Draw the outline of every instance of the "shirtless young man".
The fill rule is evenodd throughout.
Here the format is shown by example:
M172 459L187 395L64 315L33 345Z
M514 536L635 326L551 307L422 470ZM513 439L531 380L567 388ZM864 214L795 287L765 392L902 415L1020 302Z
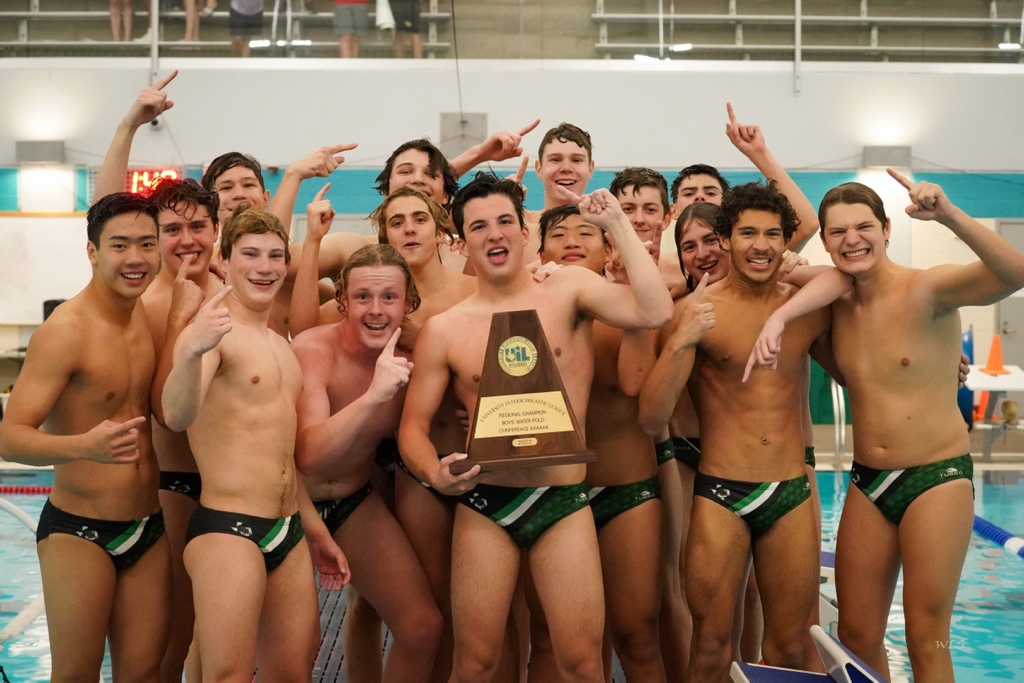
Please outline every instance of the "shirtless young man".
M268 328L271 307L288 269L287 235L277 219L262 210L250 209L238 213L225 225L220 249L229 285L203 305L195 319L179 336L174 353L174 365L163 389L163 412L168 429L187 432L203 482L200 504L189 523L184 558L195 596L196 629L204 680L249 681L258 662L262 679L291 682L309 676L319 634L313 568L298 511L304 491L296 478L294 459L297 402L302 386L301 370L287 342ZM347 571L339 551L336 559L339 571Z
M991 305L1024 286L1024 256L997 234L956 208L937 184L915 183L890 170L890 175L910 192L909 216L943 224L981 259L966 265L941 265L924 271L894 264L885 252L891 227L881 200L873 190L858 183L843 184L827 192L819 208L823 241L838 270L818 277L769 319L750 359L772 364L779 353L781 330L800 313L832 302L834 357L847 382L854 416L855 452L851 480L839 528L836 561L837 595L842 606L839 639L887 678L888 668L883 639L900 566L904 575L903 607L906 618L908 650L915 680L941 683L954 680L950 649L950 620L973 521L972 462L967 431L956 404L956 386L950 375L935 370L960 355L960 307ZM941 530L942 542L935 544L936 530Z
M452 604L455 632L455 681L490 680L495 673L523 549L548 620L558 669L566 681L602 681L600 659L603 605L596 537L584 483L585 465L530 468L492 475L493 484L482 484L478 466L454 477L450 465L467 456L456 452L439 460L430 436L431 422L450 382L463 405L474 407L492 312L536 308L576 415L585 424L587 399L593 372L592 318L625 328L655 327L667 321L671 305L655 265L608 192L599 191L581 201L584 217L609 231L632 282L629 288L611 283L582 268L561 269L539 284L522 266L528 231L523 224L520 186L514 182L480 174L455 197L453 219L478 275L478 293L427 321L419 337L414 357L417 368L411 381L399 433L400 452L412 473L444 494L460 494L453 537ZM513 499L530 495L528 507L514 520L495 516Z
M593 326L594 352L594 376L590 392L586 424L587 444L597 455L597 461L588 465L585 479L597 529L606 604L606 631L628 681L666 681L659 644L659 611L662 591L663 517L654 445L638 424L638 395L655 359L654 344L655 330L621 330L596 321ZM543 212L540 222L541 262L582 266L602 276L614 255L600 228L582 218L576 205L570 204ZM637 228L634 211L622 207L642 242L651 240ZM537 655L531 655L530 676L534 679ZM622 193L627 204L634 199L631 192ZM605 662L612 658L608 651ZM542 676L536 680L551 680Z
M155 205L141 197L118 192L98 200L89 211L87 252L93 275L86 289L59 307L32 335L25 363L0 424L0 452L6 460L37 466L54 465L54 486L38 522L37 541L48 623L52 681L98 680L104 653L104 641L109 637L113 674L117 679L158 682L170 621L171 572L168 546L157 496L159 470L152 450L149 424L150 392L156 365L153 342L139 298L160 269Z
M344 318L336 324L320 326L301 334L292 345L303 371L303 389L299 400L296 460L318 512L339 545L346 550L353 573L353 584L387 624L394 638L383 674L383 681L428 681L441 629L441 616L431 597L430 588L410 543L378 492L373 490L370 483L375 456L382 442L395 437L411 367L407 353L395 350L404 317L419 305L419 298L407 265L392 247L372 244L357 251L347 263L338 282L338 302ZM310 229L326 233L332 211L316 201L310 205Z
M689 681L723 681L731 661L733 612L752 549L764 611L764 658L768 664L797 668L803 665L803 629L816 599L819 546L803 459L803 435L800 417L802 370L809 347L822 351L829 323L828 313L803 318L800 326L790 330L788 354L782 361L786 369L765 381L763 372L755 384L741 382L746 355L739 356L758 321L792 297L796 287L778 281L785 245L796 231L796 215L786 198L771 186L748 183L727 193L715 228L731 261L727 276L714 285L707 286L708 275L687 300L673 342L682 352L661 355L645 389L672 387L653 401L673 404L693 362L691 393L700 425L701 449L686 551L686 594L694 619ZM674 356L681 355L690 358L679 365Z

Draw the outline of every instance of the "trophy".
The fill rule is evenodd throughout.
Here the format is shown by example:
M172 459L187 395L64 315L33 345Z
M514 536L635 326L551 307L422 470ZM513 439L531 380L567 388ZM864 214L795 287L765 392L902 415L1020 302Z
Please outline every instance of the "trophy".
M597 455L588 450L535 310L493 313L479 389L467 459L452 464L451 471L458 475L479 464L482 471L593 462Z

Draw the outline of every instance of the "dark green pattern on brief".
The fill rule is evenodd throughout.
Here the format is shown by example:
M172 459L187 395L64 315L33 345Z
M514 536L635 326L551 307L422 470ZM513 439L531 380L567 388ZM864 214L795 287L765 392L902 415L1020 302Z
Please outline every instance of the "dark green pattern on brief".
M744 517L751 529L752 535L756 537L767 531L772 525L810 497L810 487L808 477L804 475L797 478L780 482L770 500L760 506L749 515Z
M654 500L660 497L660 490L657 478L653 477L646 480L629 484L613 486L591 488L588 493L595 521L595 525L599 530L610 521L619 515L650 500Z
M655 444L657 465L659 466L674 459L675 455L675 446L673 440L670 438L666 440Z
M561 520L589 505L586 485L582 482L574 485L530 488L517 488L478 484L474 489L459 497L458 502L486 516L503 528L520 547L527 548L533 545L542 534Z
M676 459L682 462L696 472L700 462L700 439L696 437L672 437L675 447L675 455Z
M969 453L961 456L903 470L878 470L855 463L851 476L854 484L868 495L888 520L898 525L911 503L926 491L939 485L959 479L973 480L973 459ZM896 475L894 480L882 490L887 478Z

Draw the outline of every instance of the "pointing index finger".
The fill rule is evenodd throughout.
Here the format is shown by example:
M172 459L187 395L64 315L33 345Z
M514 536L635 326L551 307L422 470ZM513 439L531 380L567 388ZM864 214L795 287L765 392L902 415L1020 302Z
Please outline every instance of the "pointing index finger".
M524 136L536 128L540 122L539 118L533 122L522 128L517 131L517 135L521 137Z
M348 151L354 149L358 147L358 143L347 143L327 147L327 151L332 155L337 154L341 152Z
M729 118L730 124L737 125L737 120L731 102L726 102L727 109L727 113Z
M401 329L399 326L395 331L387 343L382 353L390 357L394 357L394 351L401 334Z
M515 175L515 180L518 184L522 184L523 178L527 169L529 161L529 156L524 156Z
M152 86L156 90L163 90L178 74L178 70L175 70Z
M908 179L893 169L888 167L886 170L888 174L904 187L905 189L909 190L913 187L913 183Z
M576 194L562 186L558 185L555 185L555 190L564 198L569 200L573 203L579 203L582 201L582 197Z
M227 296L232 291L232 286L226 285L221 291L217 293L205 304L204 308L216 308Z
M695 296L698 302L701 301L708 283L710 277L709 273L704 273L700 281L694 291L692 296Z
M195 254L187 254L183 258L175 277L175 282L184 282L187 278L187 272L189 268L195 260L196 256Z
M144 416L138 416L120 424L118 428L118 433L126 432L143 424L148 419Z
M314 198L313 202L318 202L324 199L325 196L331 185L330 183L326 183L318 192Z

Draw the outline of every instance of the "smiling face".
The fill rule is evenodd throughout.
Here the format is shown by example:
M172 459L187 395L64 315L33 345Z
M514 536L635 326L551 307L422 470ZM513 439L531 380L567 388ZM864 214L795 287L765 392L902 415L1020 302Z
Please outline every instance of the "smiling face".
M393 191L401 187L409 186L421 192L443 206L447 200L444 189L444 178L438 169L431 170L430 158L426 152L418 149L410 149L401 153L395 158L389 179L389 190Z
M366 348L382 350L394 333L402 324L405 316L413 309L407 298L406 275L398 266L389 265L358 266L349 271L344 294L340 295L339 303L349 329Z
M232 215L237 207L244 202L248 202L256 209L264 209L269 202L269 191L264 190L254 172L245 166L239 165L227 170L215 179L213 187L219 198L219 218L221 223L225 223Z
M523 268L523 253L528 237L528 231L520 222L513 201L505 194L492 194L485 197L470 199L463 208L463 230L465 238L464 247L467 257L475 266L478 277L486 276L495 281L513 277Z
M161 209L158 215L158 221L160 228L160 250L161 260L169 275L174 277L186 256L193 255L194 258L189 268L188 276L193 278L207 271L214 252L214 246L219 231L206 207L190 204L180 203L172 208Z
M633 186L627 186L616 196L624 213L642 242L652 241L659 237L661 231L665 227L667 216L662 199L661 193L656 187L644 186L635 191Z
M116 215L106 221L100 233L98 246L91 241L87 242L88 258L93 267L94 275L118 295L127 299L138 298L153 280L160 268L160 255L158 247L157 226L150 215L133 211Z
M541 261L545 263L552 262L564 265L576 265L585 267L594 272L600 274L604 272L604 266L610 255L610 248L604 239L601 229L584 221L580 215L570 215L560 223L547 230L540 252Z
M594 169L594 163L586 149L575 142L554 138L544 147L541 158L535 163L535 169L543 184L547 203L549 198L556 199L555 203L564 202L561 197L555 194L554 185L561 186L578 195L584 194Z
M781 264L781 257L785 250L785 240L780 216L772 212L759 209L745 209L739 213L728 241L732 271L747 281L758 284L770 282L776 274Z
M443 233L437 225L429 208L423 199L412 196L400 196L389 201L385 210L385 222L387 243L394 247L412 267L421 266L431 260L438 259L438 248L444 238Z
M695 218L690 220L683 226L679 248L684 272L695 282L699 282L706 272L709 276L709 284L719 281L728 274L730 266L729 255L723 250L720 238L708 223Z
M829 207L825 213L825 221L822 228L822 240L836 267L844 272L854 276L867 272L886 259L885 244L891 229L888 220L883 224L868 205L859 203L837 203Z
M286 246L280 236L272 232L242 234L234 241L230 256L225 260L226 274L226 284L233 286L232 294L252 309L260 309L271 306L275 296L283 284L287 271Z

